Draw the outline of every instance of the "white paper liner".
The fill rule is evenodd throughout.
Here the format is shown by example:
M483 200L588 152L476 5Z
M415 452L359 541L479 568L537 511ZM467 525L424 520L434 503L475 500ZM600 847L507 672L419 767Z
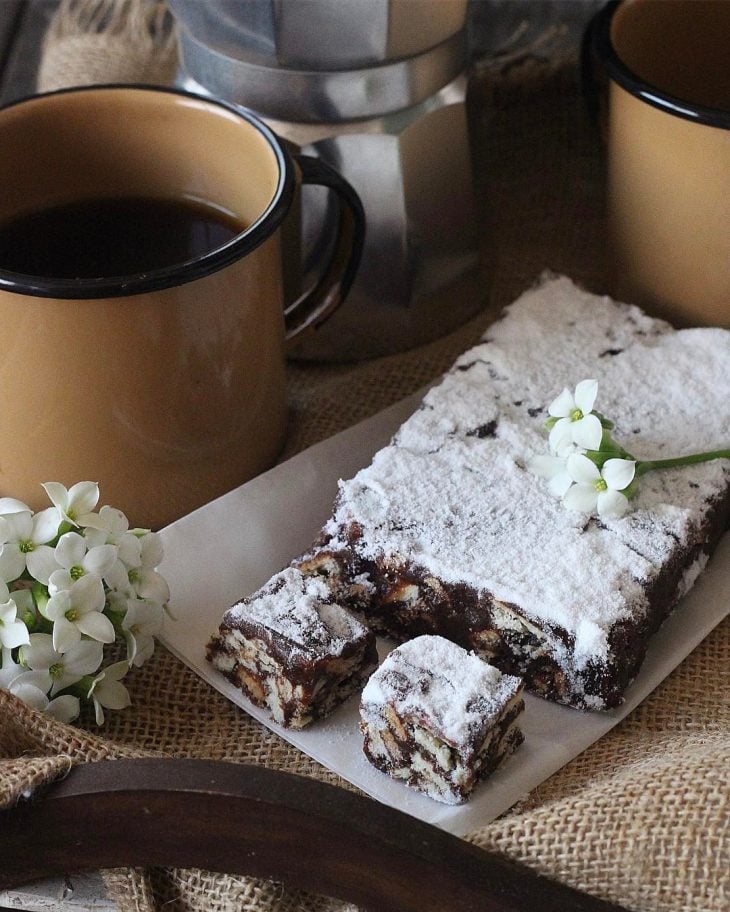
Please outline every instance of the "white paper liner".
M253 705L206 661L205 649L225 610L241 597L249 594L309 547L331 512L338 479L352 477L389 439L420 401L420 395L404 400L373 417L309 449L162 530L165 557L160 569L170 584L176 622L167 622L162 640L169 650L230 700L303 751L377 800L460 836L490 822L612 728L645 698L727 614L730 607L730 535L726 534L704 573L654 638L642 668L620 708L606 713L587 713L552 704L527 694L521 724L526 741L501 769L477 787L468 804L452 807L436 802L375 770L364 758L358 724L358 696L354 696L329 717L300 732L291 732L273 723L265 711ZM378 640L381 660L390 647L384 640Z

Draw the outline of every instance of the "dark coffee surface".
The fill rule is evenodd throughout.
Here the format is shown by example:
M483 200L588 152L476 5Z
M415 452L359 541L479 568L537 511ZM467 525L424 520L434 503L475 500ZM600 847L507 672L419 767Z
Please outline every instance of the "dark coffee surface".
M0 224L0 269L32 276L69 279L135 275L185 262L218 248L243 231L245 226L223 211L208 204L182 199L133 198L129 197L78 201L22 215Z

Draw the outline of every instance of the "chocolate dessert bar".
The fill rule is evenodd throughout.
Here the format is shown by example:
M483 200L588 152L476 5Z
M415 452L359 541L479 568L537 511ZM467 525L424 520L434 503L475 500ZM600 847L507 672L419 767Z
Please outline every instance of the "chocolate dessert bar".
M438 800L450 804L457 804L467 800L476 783L490 774L524 740L516 720L524 708L521 680L504 674L443 637L423 635L397 647L370 678L363 692L360 711L365 755L375 767Z
M217 635L209 642L207 659L257 705L269 709L275 721L286 727L302 728L315 719L323 717L360 687L378 662L374 635L349 612L334 602L330 589L319 577L305 577L296 569L288 568L275 576L252 596L237 603L225 613Z
M370 465L340 485L334 513L313 549L296 563L304 572L325 578L337 600L359 612L369 625L402 641L426 633L439 634L480 655L506 673L522 676L529 691L584 710L616 707L641 664L651 637L695 580L727 525L730 508L730 461L721 460L644 474L629 513L616 520L569 511L527 467L530 457L547 453L547 407L562 389L589 377L599 380L597 408L616 423L611 435L639 459L658 459L726 447L730 423L730 331L705 327L678 331L635 308L581 291L566 278L550 279L522 296L453 367Z

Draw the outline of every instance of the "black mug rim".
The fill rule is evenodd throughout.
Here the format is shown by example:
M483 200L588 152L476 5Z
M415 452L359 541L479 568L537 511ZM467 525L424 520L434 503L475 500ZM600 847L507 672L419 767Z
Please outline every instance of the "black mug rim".
M593 33L593 49L598 59L602 62L611 78L619 85L631 94L650 105L669 114L694 122L723 129L730 129L730 112L694 103L668 93L639 76L622 61L611 40L611 26L613 17L621 4L622 0L612 0L597 13Z
M241 106L177 88L142 84L115 83L72 87L25 96L0 107L0 112L34 100L67 94L122 90L130 90L174 95L203 102L235 115L256 129L265 139L275 155L279 169L279 176L275 193L267 207L253 224L226 243L192 259L135 275L92 278L67 279L21 274L0 268L0 290L36 297L85 300L125 297L174 287L191 282L219 271L257 248L275 232L291 207L295 189L294 167L291 159L276 135L251 111Z

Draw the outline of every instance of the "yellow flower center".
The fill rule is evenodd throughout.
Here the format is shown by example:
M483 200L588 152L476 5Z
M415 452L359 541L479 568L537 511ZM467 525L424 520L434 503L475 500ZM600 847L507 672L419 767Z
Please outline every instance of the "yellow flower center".
M580 420L584 417L582 412L579 408L575 408L570 412L569 417L572 422L575 422Z
M608 488L606 481L602 478L601 478L595 482L595 489L600 492L606 491Z

